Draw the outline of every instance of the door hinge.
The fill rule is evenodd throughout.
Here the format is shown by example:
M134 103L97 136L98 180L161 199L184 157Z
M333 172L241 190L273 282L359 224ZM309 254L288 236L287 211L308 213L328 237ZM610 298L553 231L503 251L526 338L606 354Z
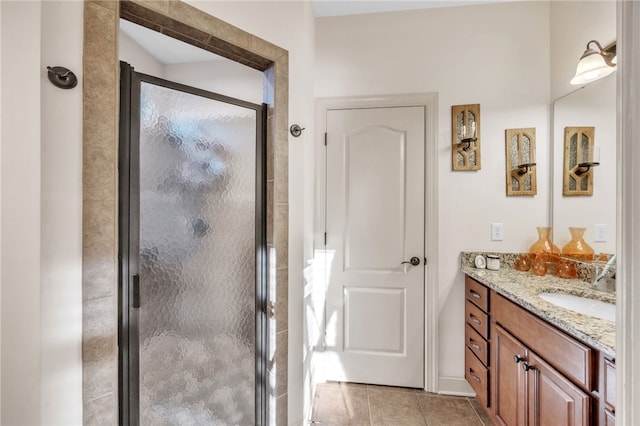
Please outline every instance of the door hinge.
M327 243L327 234L325 231L324 236L324 244L326 247Z
M327 146L327 141L328 137L327 132L325 132L324 137L324 145Z

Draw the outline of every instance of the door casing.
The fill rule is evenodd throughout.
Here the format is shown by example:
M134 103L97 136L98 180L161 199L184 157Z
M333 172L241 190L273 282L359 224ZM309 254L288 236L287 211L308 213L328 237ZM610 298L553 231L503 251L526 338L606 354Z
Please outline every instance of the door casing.
M425 242L427 262L425 280L425 370L425 391L437 392L438 388L438 287L438 193L437 131L438 107L436 92L415 94L320 98L316 99L315 175L314 251L324 249L324 236L326 221L326 166L325 135L327 111L334 109L397 107L422 106L425 110L425 192Z

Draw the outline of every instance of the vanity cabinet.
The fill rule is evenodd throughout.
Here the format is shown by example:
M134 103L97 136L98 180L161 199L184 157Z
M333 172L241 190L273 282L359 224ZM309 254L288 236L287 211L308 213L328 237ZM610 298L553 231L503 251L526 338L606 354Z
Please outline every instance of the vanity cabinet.
M600 420L607 426L615 426L615 416L616 394L616 378L615 361L607 358L603 357L602 368L604 372L602 383L604 402L602 411L604 419Z
M495 418L497 425L590 425L590 396L573 383L498 325L495 329L494 337L496 354L496 359L494 367L495 377L494 396Z
M465 326L465 377L478 395L478 399L487 413L497 425L519 426L524 425L613 425L615 421L615 363L596 350L564 332L527 310L466 275Z

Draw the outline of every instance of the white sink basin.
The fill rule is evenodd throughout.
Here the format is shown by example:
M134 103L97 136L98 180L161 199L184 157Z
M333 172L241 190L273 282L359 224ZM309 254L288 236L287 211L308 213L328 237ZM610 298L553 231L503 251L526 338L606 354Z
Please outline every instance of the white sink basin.
M548 302L553 304L576 312L595 317L611 321L615 321L616 315L616 306L613 304L578 296L562 293L542 293L538 296Z

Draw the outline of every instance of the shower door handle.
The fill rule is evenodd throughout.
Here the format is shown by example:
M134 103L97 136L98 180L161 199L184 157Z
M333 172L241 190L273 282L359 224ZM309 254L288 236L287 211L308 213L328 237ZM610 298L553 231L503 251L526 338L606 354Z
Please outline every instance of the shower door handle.
M132 300L131 304L133 308L140 308L140 279L139 274L134 274L132 277Z

